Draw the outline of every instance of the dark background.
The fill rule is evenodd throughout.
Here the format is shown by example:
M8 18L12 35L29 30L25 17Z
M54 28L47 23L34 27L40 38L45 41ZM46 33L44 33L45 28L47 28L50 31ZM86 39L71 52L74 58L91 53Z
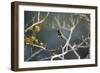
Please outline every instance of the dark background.
M61 26L63 26L63 22L65 19L66 23L66 27L69 22L69 19L71 14L75 14L76 13L62 13L54 12L50 12L50 13L46 20L41 24L40 25L41 29L40 32L36 33L35 32L33 33L32 31L25 33L24 32L25 36L29 35L32 36L32 34L35 34L38 39L45 44L46 44L46 48L50 50L53 50L59 48L59 50L53 51L51 52L43 50L44 51L42 51L34 57L33 57L28 61L38 61L43 60L43 58L49 57L53 55L53 53L60 54L61 52L61 45L62 47L65 43L65 40L63 40L60 38L58 38L58 34L57 30L60 29L56 26L54 26L56 23L54 19L54 16L59 16L59 20L61 24ZM71 44L75 44L73 43L79 44L82 40L82 36L87 37L88 35L89 33L90 35L90 29L89 31L90 26L89 25L84 18L82 19L81 19L79 24L74 31L72 35L72 37L70 43ZM35 17L34 22L38 22L37 21L38 12L36 11L25 11L24 14L24 21L25 19L24 24L25 26L24 27L25 29L31 25L32 25L33 21L32 23L32 19L33 15ZM30 57L32 55L31 52L34 54L35 52L39 50L39 48L31 46L32 45L25 45L24 50L24 59L26 62L26 59ZM89 54L90 54L89 51L89 49L90 45L88 45L89 47L85 48L81 48L77 50L78 54L80 55L81 59L87 58L86 56ZM73 52L72 50L71 52L70 52L65 55L65 59L77 59L77 58ZM46 16L47 12L40 12L41 16L40 15L40 19L44 18ZM68 37L70 32L69 31L61 30L64 34L67 38ZM84 14L87 15L89 18L90 16L90 14ZM56 29L52 29L52 26L56 27L54 28ZM61 60L58 58L54 59L57 60ZM81 14L77 13L79 14L75 16L77 16ZM51 60L49 59L44 59L47 60ZM33 48L33 50L30 49ZM91 57L87 57L89 58ZM26 25L27 24L29 25Z

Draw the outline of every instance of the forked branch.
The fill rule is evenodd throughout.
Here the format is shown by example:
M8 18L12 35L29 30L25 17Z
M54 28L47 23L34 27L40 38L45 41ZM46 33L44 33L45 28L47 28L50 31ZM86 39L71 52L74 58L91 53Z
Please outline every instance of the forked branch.
M38 21L32 24L32 25L25 29L25 32L27 32L27 31L32 29L33 27L34 26L44 22L48 16L49 15L49 11L47 14L48 15L44 16L46 17L40 20L40 12L38 12Z

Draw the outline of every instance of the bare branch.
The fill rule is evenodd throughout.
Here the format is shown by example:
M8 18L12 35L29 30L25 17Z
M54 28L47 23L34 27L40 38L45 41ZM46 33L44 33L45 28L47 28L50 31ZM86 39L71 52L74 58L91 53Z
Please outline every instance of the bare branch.
M82 44L80 45L81 44L77 45L73 45L73 46L69 43L68 45L71 49L70 50L66 49L66 51L61 53L62 54L56 54L53 56L45 58L43 59L51 59L51 62L54 58L58 58L56 57L63 59L62 57L69 52L73 51L79 60L80 58L80 57L78 53L75 51L79 49L79 48L83 49L81 48L86 48L90 46L82 46ZM83 40L82 43L83 43L89 39L85 38L84 42Z
M32 59L32 57L36 56L38 54L42 51L44 50L42 49L39 50L30 56L30 57L25 60L28 61L31 59Z
M35 17L32 17L32 21L34 24Z
M65 54L68 53L68 48L70 40L72 36L72 34L75 28L79 23L79 22L78 18L76 22L72 15L71 14L70 22L71 20L72 27L70 29L70 33L68 39L64 38L66 41L65 45L62 47L62 49L63 51L66 47L66 51L64 53L64 51L60 54L52 56L51 59L52 60L57 57L62 57L60 56L64 57ZM72 47L70 46L72 50L79 59L80 59L80 57L76 51L74 50L74 46ZM58 19L56 17L56 21L58 24L60 28L60 23ZM64 37L65 37L65 36L64 35Z
M60 54L56 54L55 51L59 50L59 48L51 50L52 49L47 49L46 47L35 44L31 44L31 45L39 48L39 50L31 55L26 61L28 61L32 58L34 57L42 51L44 50L49 52L52 53L54 52L54 54L49 57L43 58L39 60L41 60L50 59L51 61L55 59L55 58L59 58L63 60L64 60L64 56L69 52L73 51L73 52L78 59L80 59L80 56L77 52L77 50L81 48L85 48L89 47L88 44L89 46L88 40L91 38L89 37L84 38L84 36L82 36L82 41L78 44L71 45L70 42L70 41L72 37L72 35L74 31L78 24L79 24L80 20L78 17L74 17L74 15L73 13L70 17L70 22L69 20L70 24L66 24L64 20L62 26L60 22L59 16L55 16L54 19L56 22L59 29L60 31L62 29L70 32L68 38L62 33L62 38L66 41L64 45L64 46L61 47L62 52ZM38 12L38 22L34 23L29 27L26 29L26 31L32 28L33 26L38 24L44 22L47 17L48 17L49 13L47 15L44 19L40 20L40 12ZM68 27L64 26L67 25L68 25ZM85 45L82 44L86 43L85 44ZM56 27L51 27L54 28Z
M38 12L38 24L40 20L40 12Z
M77 48L82 47L82 45L86 42L88 42L86 41L90 39L91 38L87 37L78 45L77 44Z
M90 18L84 14L81 14L80 17L83 18L88 22L90 22Z
M46 50L46 48L42 46L35 44L29 44L32 45L34 47L38 47L38 48ZM28 44L28 43L27 42L27 44Z
M71 29L72 27L75 28L79 23L79 19L78 18L74 18L74 14L72 14L70 18L70 22L72 26Z
M44 17L46 18L44 18L38 22L37 20L37 22L32 24L32 25L25 29L25 32L27 32L27 31L32 29L33 27L34 26L44 22L48 16L49 15L49 11L46 16ZM39 13L39 15L40 15L40 14Z
M61 24L59 20L59 18L60 17L56 16L54 18L57 24L59 29L63 29L69 31L70 31L70 29L66 27L65 26L65 21L63 22L63 26L61 26Z
M55 16L54 18L58 26L59 29L61 26L61 24L59 20L59 17Z
M68 52L67 49L68 49L68 45L72 36L72 33L74 29L74 26L70 33L68 39L65 44L62 48L63 49L67 48L66 49L66 51L60 54L52 56L51 59L52 60L57 57L60 57L64 55Z
M78 59L80 59L80 55L77 53L75 49L76 45L77 44L74 44L71 49L72 49L73 53L74 52Z
M62 53L64 53L64 48L62 48ZM62 60L64 60L64 55L62 55ZM66 49L66 51L67 51L67 50Z
M45 48L47 47L36 45L37 44L32 44L33 47L38 47L39 49L39 50L31 55L26 61L28 61L32 58L34 57L42 51L44 50L50 52L59 50L59 47L58 49L50 50ZM31 48L31 52L32 50L34 48Z

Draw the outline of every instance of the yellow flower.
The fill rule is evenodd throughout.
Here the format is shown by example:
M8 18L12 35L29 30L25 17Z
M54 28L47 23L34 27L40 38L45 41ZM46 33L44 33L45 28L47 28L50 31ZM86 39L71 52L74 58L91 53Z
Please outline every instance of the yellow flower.
M43 43L41 41L40 45L43 46Z
M39 43L38 39L36 39L35 42L37 45Z
M26 44L30 44L31 42L31 41L29 37L25 37L25 42Z
M40 26L37 25L33 27L33 29L35 32L39 32L40 30Z
M36 40L36 37L34 36L30 37L33 39L31 40Z

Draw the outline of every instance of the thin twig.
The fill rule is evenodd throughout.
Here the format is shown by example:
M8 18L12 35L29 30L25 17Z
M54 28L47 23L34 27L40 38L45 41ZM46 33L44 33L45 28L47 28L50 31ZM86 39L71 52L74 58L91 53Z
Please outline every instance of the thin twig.
M72 27L70 29L70 33L68 38L65 44L62 49L65 49L66 47L66 51L61 53L62 54L55 55L51 57L51 60L55 59L53 58L64 56L67 52L68 54L68 47L70 40L72 36L72 34L74 30L79 23L78 19L76 23L75 20L71 15L71 20L70 18L72 25ZM60 25L60 23L58 19L56 18L55 18L57 23L59 24L57 25ZM76 55L77 55L76 51L72 49ZM61 26L59 26L59 27L60 27ZM65 39L66 39L66 38L65 37Z
M30 57L25 60L28 61L31 59L32 59L32 57L36 56L38 54L42 51L44 50L42 49L39 50L30 56Z
M72 45L74 46L71 48L76 56L77 56L78 59L80 59L80 55L77 53L75 49L76 45Z
M37 25L44 22L48 16L49 14L49 12L48 12L45 18L44 18L38 22L37 20L37 22L32 24L32 25L25 29L25 33L26 32L31 29L33 28L33 26Z
M87 40L91 39L89 37L85 38L79 45L77 45L78 48L83 46L81 45L84 44Z
M66 27L65 26L65 21L63 22L63 26L61 26L61 24L59 20L59 17L55 16L54 18L57 24L59 29L63 29L67 31L70 31L70 29Z
M40 12L38 12L38 24L40 20Z

